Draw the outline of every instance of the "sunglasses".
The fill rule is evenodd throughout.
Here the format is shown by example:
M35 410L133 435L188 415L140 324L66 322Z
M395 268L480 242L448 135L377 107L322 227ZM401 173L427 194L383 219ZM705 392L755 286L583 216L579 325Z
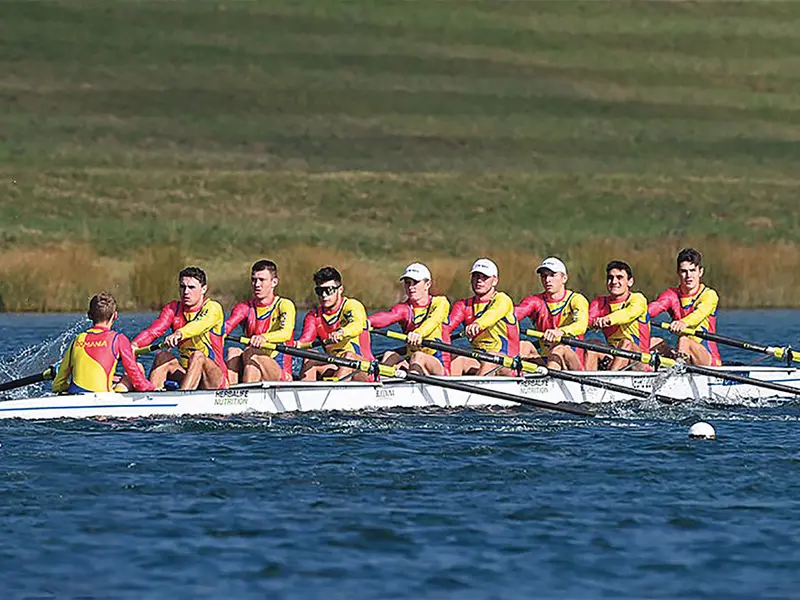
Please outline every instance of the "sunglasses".
M315 286L314 290L317 296L322 297L334 294L336 290L340 288L340 285L336 285L334 286Z

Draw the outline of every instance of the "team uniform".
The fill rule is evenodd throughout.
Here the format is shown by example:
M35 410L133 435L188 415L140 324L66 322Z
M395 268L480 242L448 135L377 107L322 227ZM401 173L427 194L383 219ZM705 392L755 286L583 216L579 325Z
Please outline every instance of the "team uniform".
M450 307L449 301L443 296L433 296L427 306L419 307L412 306L410 302L396 304L389 311L376 313L369 317L369 323L376 328L384 328L396 323L400 324L402 331L407 334L415 330L425 340L449 343L450 339L447 326ZM450 358L450 353L423 347L412 348L433 356L443 365L445 374L449 376ZM410 357L412 349L407 348L406 356Z
M121 359L126 374L135 390L140 391L151 391L155 389L138 367L130 341L126 336L107 327L95 326L77 335L68 348L59 366L57 374L52 383L53 392L67 392L72 394L98 392L113 392L114 376L117 365Z
M516 356L519 352L519 344L520 338L518 322L515 316L513 300L506 294L502 292L496 292L489 301L479 302L474 297L459 300L454 304L450 313L449 322L446 328L447 335L463 323L465 327L476 322L481 328L480 333L471 340L471 344L475 349L487 352Z
M648 308L648 304L644 295L638 292L628 293L626 298L612 302L611 296L598 296L590 303L588 320L591 324L598 317L611 316L611 325L603 328L603 333L606 339L610 344L617 346L626 339L643 352L649 352L650 344L650 330Z
M664 312L668 312L673 320L680 320L690 328L699 330L709 333L716 333L716 315L719 298L717 292L702 283L695 294L683 295L678 287L668 289L661 293L655 301L650 303L648 309L649 317L652 318ZM704 347L711 353L713 366L720 366L722 362L716 343L693 336L687 336Z
M184 311L180 301L172 301L163 308L159 316L148 328L135 337L134 342L139 347L146 346L169 330L183 333L178 345L179 361L184 370L188 367L188 359L196 352L200 352L209 358L220 368L223 378L223 387L227 387L227 366L224 360L224 346L225 320L222 306L215 301L206 298L197 311Z
M229 335L240 324L246 337L263 336L268 343L291 343L295 326L296 310L294 303L288 299L276 296L269 305L260 306L254 298L247 302L240 302L233 309L231 314L225 322L225 334ZM261 350L264 354L274 359L281 368L281 381L292 381L292 357L277 351Z
M369 361L373 361L366 311L362 303L357 300L345 297L338 309L331 313L326 313L319 307L308 312L304 320L303 331L297 343L312 343L318 339L325 343L330 337L330 333L340 328L344 335L341 341L334 343L327 342L324 348L326 353L336 356L341 356L348 352L356 354Z
M561 300L547 299L545 293L541 293L525 297L515 309L515 316L519 320L529 317L537 331L546 331L552 329L559 329L567 336L582 339L588 327L589 319L589 302L581 293L566 290ZM541 356L546 357L554 346L558 344L549 344L543 340L539 340ZM582 349L574 349L576 354L583 366L584 354Z

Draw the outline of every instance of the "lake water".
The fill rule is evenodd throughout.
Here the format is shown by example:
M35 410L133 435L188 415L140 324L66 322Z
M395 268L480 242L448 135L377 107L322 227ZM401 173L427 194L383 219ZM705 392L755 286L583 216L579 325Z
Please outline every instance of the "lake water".
M259 418L22 422L0 421L0 571L0 598L503 598L798 598L800 591L800 408L796 404L715 408L700 404L659 409L634 407L592 420L524 410L428 411L306 415ZM86 325L78 315L0 315L0 381L33 372L56 360L69 335ZM719 332L760 341L800 344L800 311L750 311L721 314ZM700 418L712 422L720 436L716 442L689 441L687 427ZM149 322L151 315L124 316L120 329L132 335ZM726 360L752 361L756 356L722 350Z

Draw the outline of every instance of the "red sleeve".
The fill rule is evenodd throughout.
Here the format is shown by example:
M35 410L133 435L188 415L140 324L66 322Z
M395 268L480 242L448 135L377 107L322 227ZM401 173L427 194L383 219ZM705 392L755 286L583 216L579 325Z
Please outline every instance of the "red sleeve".
M515 317L518 322L527 317L529 317L533 322L540 309L541 298L535 294L524 298L514 309Z
M373 328L384 328L393 324L407 321L408 311L408 305L401 303L393 306L389 311L374 313L368 317L368 321Z
M170 329L172 322L175 317L179 305L179 301L173 301L164 306L159 316L153 321L149 327L140 333L134 338L133 343L140 347L147 346Z
M314 342L317 338L316 317L314 311L309 311L305 317L303 325L303 330L300 336L296 341L299 343L309 343Z
M443 326L449 336L464 320L466 315L466 305L463 299L462 299L455 302L452 307L449 315L448 322Z
M673 316L679 312L674 309L674 303L677 299L677 296L673 288L669 288L661 293L655 301L648 304L648 315L652 318L668 310Z
M236 304L228 318L225 322L225 335L230 335L233 330L247 317L250 308L248 304L249 303L241 302Z
M137 363L129 339L120 333L116 338L120 358L124 368L125 373L136 391L153 391L155 388L151 382L147 379L139 368Z
M589 306L589 313L588 319L590 325L597 318L604 316L604 309L603 311L604 304L602 295L593 299Z

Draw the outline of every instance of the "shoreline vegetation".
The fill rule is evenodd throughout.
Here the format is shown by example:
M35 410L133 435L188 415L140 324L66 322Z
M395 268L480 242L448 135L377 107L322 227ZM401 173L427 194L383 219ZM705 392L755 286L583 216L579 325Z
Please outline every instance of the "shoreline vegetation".
M490 256L500 266L501 288L517 300L540 289L534 270L541 256L558 255L568 264L571 288L591 296L604 292L604 265L613 258L633 265L638 288L651 298L675 281L676 250L692 245L704 253L707 282L720 292L721 308L800 307L800 76L800 3L546 2L443 1L426 3L317 0L236 2L231 0L8 0L0 32L0 311L83 311L91 294L111 290L125 310L155 308L176 296L178 269L193 263L209 272L210 293L227 307L249 296L249 266L260 257L276 260L282 273L279 292L305 307L313 303L311 273L329 263L344 272L346 292L376 310L400 299L398 276L408 262L422 260L432 269L438 290L454 299L468 295L468 267L478 256Z

